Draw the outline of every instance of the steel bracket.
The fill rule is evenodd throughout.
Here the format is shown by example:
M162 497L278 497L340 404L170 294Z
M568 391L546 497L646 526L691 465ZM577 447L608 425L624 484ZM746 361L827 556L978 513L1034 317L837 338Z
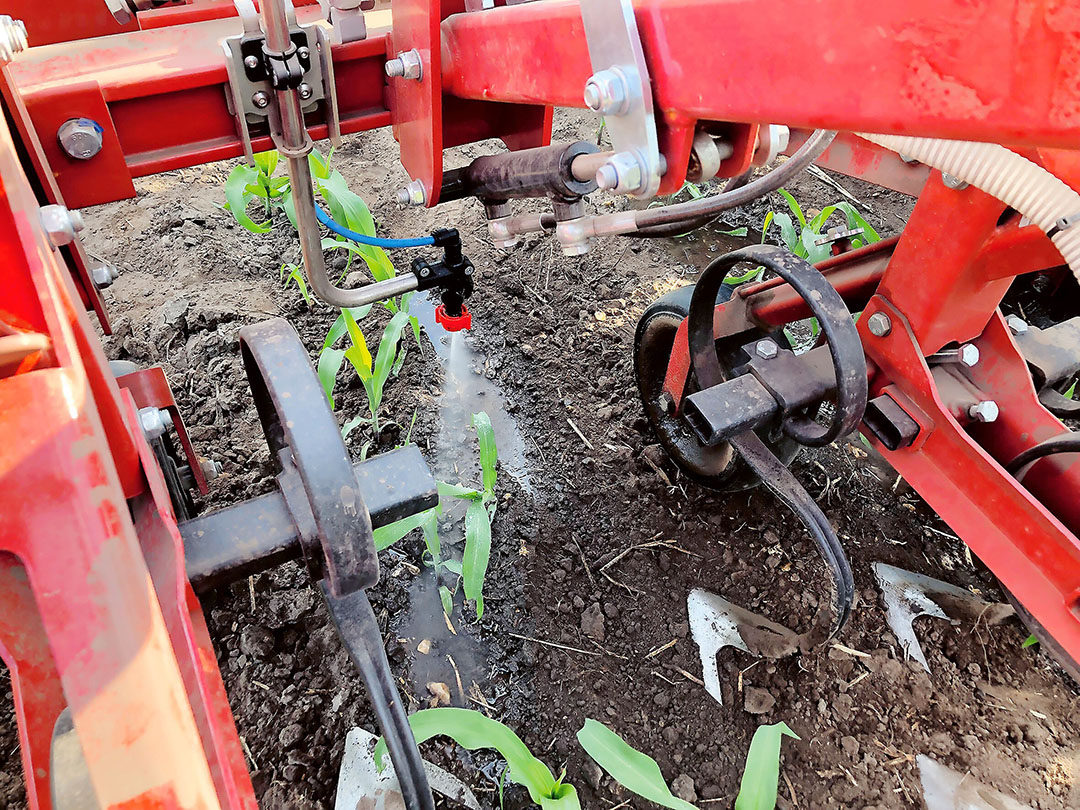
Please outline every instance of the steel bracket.
M301 25L297 24L292 4L288 5L290 32L293 48L281 65L293 69L296 75L276 76L273 55L266 54L264 35L252 0L234 0L245 29L243 34L224 39L222 43L229 86L226 96L229 112L234 116L247 163L254 166L251 127L266 123L272 134L277 130L275 91L286 86L300 91L304 114L313 113L323 101L329 139L334 147L340 146L340 123L329 38L323 28L317 24Z
M650 78L631 0L590 0L581 3L581 12L593 74L586 87L587 105L602 112L615 153L605 168L615 184L600 183L601 187L638 198L653 198L659 189L663 167L659 149ZM600 88L606 85L615 89L616 100L604 106L597 95L590 96L589 87Z

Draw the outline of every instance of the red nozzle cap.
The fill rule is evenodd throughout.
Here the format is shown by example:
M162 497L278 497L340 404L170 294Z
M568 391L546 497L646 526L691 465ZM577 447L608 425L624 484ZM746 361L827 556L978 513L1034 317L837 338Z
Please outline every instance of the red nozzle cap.
M459 316L452 316L448 314L444 305L440 304L435 311L435 321L443 326L443 328L450 332L457 332L471 328L471 314L467 308L462 304L462 314Z

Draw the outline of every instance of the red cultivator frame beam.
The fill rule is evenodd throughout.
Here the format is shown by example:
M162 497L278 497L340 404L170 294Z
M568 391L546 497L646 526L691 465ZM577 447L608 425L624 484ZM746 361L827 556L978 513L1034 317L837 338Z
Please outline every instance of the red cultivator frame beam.
M55 251L44 241L36 210L47 201L78 207L134 195L134 177L242 154L235 121L229 110L222 38L240 30L220 0L142 12L125 34L70 42L71 30L43 19L59 13L47 4L20 4L33 40L62 42L24 52L11 67L4 98L10 124L0 130L1 320L8 332L42 335L45 347L21 359L0 378L0 650L12 670L31 807L49 808L48 756L53 720L70 707L99 798L108 807L253 807L254 799L199 606L183 574L182 547L160 472L138 426L136 400L111 377L85 312L103 310L79 249ZM902 237L832 259L821 266L852 310L864 310L859 325L871 371L871 396L887 394L919 424L913 444L884 454L1074 658L1080 657L1080 463L1066 455L1043 461L1020 484L1002 468L1017 453L1066 429L1040 405L1023 358L996 309L1014 276L1057 266L1062 260L1042 231L1002 216L1004 205L975 189L946 189L939 174L844 134L818 162L921 197ZM797 0L784 6L784 24L751 0L636 0L634 6L656 101L659 142L667 163L663 192L682 186L695 129L705 121L746 136L760 123L983 140L1021 147L1077 189L1080 185L1080 145L1080 14L1067 4L1040 6L1008 0L920 0L870 4L849 0ZM579 7L573 0L554 0L464 13L462 3L394 0L394 29L369 27L369 39L332 48L342 133L394 125L405 165L435 205L441 185L443 148L496 136L515 149L548 142L553 105L579 106L591 68ZM776 280L744 289L715 313L716 336L784 324L809 314L792 288ZM926 363L926 356L953 342L976 342L983 359L967 381L1002 410L995 424L972 424ZM76 117L93 118L103 129L103 150L89 161L70 158L56 141L59 125ZM420 82L384 81L387 52L418 49L425 69ZM665 386L678 403L690 369L684 329L671 357ZM878 337L865 324L875 312L888 314L892 330ZM64 5L92 13L101 0L70 0ZM752 137L744 137L732 164L745 165ZM110 23L94 17L86 33L107 34ZM327 122L311 119L312 137L326 136ZM269 136L255 134L254 150L272 148ZM300 22L314 20L315 7L298 9Z

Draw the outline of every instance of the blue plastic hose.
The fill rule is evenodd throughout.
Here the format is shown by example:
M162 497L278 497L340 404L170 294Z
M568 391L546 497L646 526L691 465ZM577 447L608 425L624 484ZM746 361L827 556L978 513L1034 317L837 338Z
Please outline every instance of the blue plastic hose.
M332 232L351 240L360 244L390 249L429 246L435 243L434 237L428 236L403 239L393 239L368 236L351 230L334 221L330 216L320 205L316 204L315 209L318 220Z

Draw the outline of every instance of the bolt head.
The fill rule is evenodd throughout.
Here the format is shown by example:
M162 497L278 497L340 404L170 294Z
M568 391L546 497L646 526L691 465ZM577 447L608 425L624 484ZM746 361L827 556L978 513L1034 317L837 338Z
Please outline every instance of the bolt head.
M310 50L306 47L300 47L297 52L298 58L302 60L307 60L310 56Z
M209 481L216 479L221 473L223 468L221 464L211 459L200 459L200 466L206 480Z
M422 267L420 271L420 276L425 278L430 276L431 272L430 268L426 267Z
M668 415L673 415L676 409L673 397L668 391L661 391L657 399L659 406L664 413Z
M966 344L961 346L958 352L958 358L960 363L967 367L973 367L978 364L980 357L979 348L972 344Z
M301 83L298 88L298 93L301 99L306 100L310 99L314 92L312 87L306 83Z
M62 205L47 205L40 208L40 221L52 246L57 247L69 244L74 241L76 233L82 230L84 225L81 215L76 211L71 211Z
M245 57L243 61L246 68L254 70L259 66L259 61L258 57L252 54Z
M1006 324L1015 336L1025 334L1028 330L1028 324L1021 318L1015 315L1011 315L1006 318Z
M269 95L264 91L256 91L252 97L252 102L256 108L263 109L267 107L270 102Z
M997 403L991 400L977 402L970 407L968 412L970 417L975 420L982 423L992 423L998 418L999 410Z
M464 271L464 276L472 276L474 273L474 268L472 265L468 265Z
M95 286L101 289L111 286L118 276L118 269L113 265L105 263L101 263L91 268L90 273Z
M139 410L139 416L142 429L148 441L152 441L163 435L172 425L172 418L168 411L151 406Z
M96 121L86 118L74 118L66 121L58 128L57 137L59 143L66 154L75 159L82 160L89 160L98 154L103 146L103 129Z
M779 350L777 345L772 339L761 339L755 346L755 351L758 357L764 359L771 359L776 357Z
M969 184L953 175L946 173L942 173L942 180L944 185L949 188L955 190L964 190Z
M891 331L891 321L888 315L882 312L877 312L868 317L867 326L871 334L877 337L883 337L888 335Z

